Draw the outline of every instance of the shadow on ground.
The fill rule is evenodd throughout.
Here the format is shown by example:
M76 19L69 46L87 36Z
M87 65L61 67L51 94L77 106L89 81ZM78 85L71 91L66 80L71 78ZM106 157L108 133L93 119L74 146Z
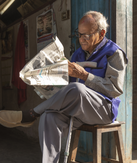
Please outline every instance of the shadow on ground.
M0 163L41 163L42 161L41 155L42 156L39 144L39 140L37 139L28 138L23 132L15 128L7 128L0 125ZM134 156L132 157L133 163L137 163L137 150L134 150L132 154ZM63 156L60 160L60 162L63 162Z
M39 140L37 139L28 138L23 132L18 130L19 129L13 128L6 128L0 125L0 163L41 163L41 152L39 144Z

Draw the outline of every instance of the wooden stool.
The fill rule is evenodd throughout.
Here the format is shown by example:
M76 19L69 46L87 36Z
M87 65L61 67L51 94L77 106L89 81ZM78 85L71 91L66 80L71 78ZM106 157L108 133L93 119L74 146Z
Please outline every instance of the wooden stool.
M75 130L72 136L71 144L70 149L70 153L68 161L68 163L79 163L75 161L76 156L77 152L78 145L80 133L80 131L85 131L92 132L93 136L93 159L93 163L101 163L101 159L102 160L108 161L113 163L116 162L121 163L125 163L125 159L124 148L123 144L121 128L121 124L123 124L123 122L122 122L114 121L116 122L106 125L93 125L95 126L85 124L80 127L79 129ZM102 133L106 133L104 132L114 132L115 142L117 149L118 153L119 161L115 160L116 159L105 158L101 156L101 151L102 137ZM88 162L88 163L92 163L92 162Z

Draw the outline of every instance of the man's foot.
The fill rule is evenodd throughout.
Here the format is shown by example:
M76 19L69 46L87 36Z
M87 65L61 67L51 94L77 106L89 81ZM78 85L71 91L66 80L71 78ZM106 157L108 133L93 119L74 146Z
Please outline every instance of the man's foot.
M29 109L31 110L22 111L22 122L21 120L22 123L27 122L31 122L35 120L36 118L40 116L40 115L36 113L33 109Z

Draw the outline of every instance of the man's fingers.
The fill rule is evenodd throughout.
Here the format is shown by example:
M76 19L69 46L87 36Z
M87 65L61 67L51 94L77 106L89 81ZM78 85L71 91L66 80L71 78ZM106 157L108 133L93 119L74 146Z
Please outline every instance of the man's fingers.
M79 67L79 65L77 63L73 62L68 62L68 65L73 68Z
M71 62L68 62L69 69L70 68L72 68L73 70L74 66Z

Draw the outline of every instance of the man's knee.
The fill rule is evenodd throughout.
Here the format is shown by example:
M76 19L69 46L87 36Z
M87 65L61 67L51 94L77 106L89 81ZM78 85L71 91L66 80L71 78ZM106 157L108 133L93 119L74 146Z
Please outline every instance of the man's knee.
M70 85L73 89L72 90L73 98L74 96L77 97L79 95L85 96L85 92L87 92L85 90L86 86L85 85L80 83L74 82L75 83L70 83Z

